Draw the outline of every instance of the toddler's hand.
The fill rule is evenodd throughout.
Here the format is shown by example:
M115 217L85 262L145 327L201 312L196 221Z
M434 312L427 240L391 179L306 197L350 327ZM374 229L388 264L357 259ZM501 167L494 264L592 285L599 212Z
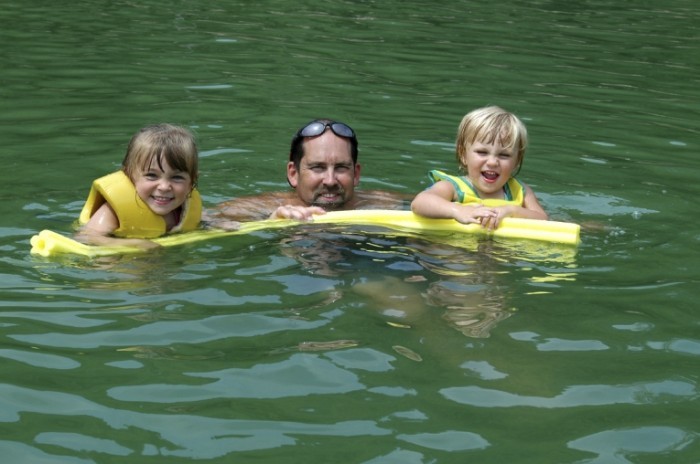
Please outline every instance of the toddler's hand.
M461 223L467 224L472 223L480 224L484 227L488 227L490 223L497 215L494 209L486 207L482 205L459 205L454 212L454 219Z
M491 230L495 230L500 224L502 219L512 215L511 208L508 206L500 206L493 208L494 216L486 218L486 222L482 220L482 226Z

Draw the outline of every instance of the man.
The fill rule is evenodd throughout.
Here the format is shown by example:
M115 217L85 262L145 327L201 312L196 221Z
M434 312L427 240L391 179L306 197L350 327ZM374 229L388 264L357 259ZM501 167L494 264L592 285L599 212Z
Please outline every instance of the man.
M407 209L410 197L406 195L381 191L355 191L360 179L361 165L357 162L358 154L358 143L355 132L347 124L327 119L319 119L310 122L297 131L292 140L287 168L287 178L290 185L294 190L286 192L274 192L248 197L242 197L219 204L217 216L236 221L247 221L271 218L305 220L311 219L314 214L322 214L326 211L360 209Z

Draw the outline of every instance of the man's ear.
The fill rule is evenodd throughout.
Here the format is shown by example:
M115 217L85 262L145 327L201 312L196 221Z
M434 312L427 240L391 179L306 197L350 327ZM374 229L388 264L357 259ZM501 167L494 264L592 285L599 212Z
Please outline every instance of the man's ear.
M354 172L354 186L358 186L360 181L361 164L355 163Z
M298 184L298 176L299 174L295 164L290 161L287 165L287 178L288 182L292 188L296 188Z

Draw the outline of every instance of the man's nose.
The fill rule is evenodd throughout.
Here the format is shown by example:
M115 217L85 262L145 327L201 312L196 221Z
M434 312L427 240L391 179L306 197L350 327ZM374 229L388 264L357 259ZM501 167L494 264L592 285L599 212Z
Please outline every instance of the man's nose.
M326 185L335 185L337 182L336 174L334 169L332 168L328 168L324 173L323 183Z

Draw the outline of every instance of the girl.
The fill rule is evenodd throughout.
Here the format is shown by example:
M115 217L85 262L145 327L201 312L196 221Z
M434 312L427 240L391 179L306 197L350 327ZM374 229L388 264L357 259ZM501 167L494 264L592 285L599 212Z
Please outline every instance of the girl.
M121 170L95 180L79 218L81 226L76 238L87 243L99 245L125 245L146 248L157 246L154 242L144 239L157 237L168 233L194 230L199 227L202 211L201 197L196 189L198 174L198 151L192 134L184 128L168 124L158 124L143 128L133 136L128 146Z
M411 205L412 212L422 216L432 218L452 218L462 223L478 223L489 229L496 229L503 217L517 217L546 220L548 217L531 188L513 177L521 169L527 143L526 126L514 115L494 105L474 110L463 118L459 127L456 145L456 157L461 170L466 171L466 176L452 176L439 171L430 171L429 176L434 184L416 196Z

